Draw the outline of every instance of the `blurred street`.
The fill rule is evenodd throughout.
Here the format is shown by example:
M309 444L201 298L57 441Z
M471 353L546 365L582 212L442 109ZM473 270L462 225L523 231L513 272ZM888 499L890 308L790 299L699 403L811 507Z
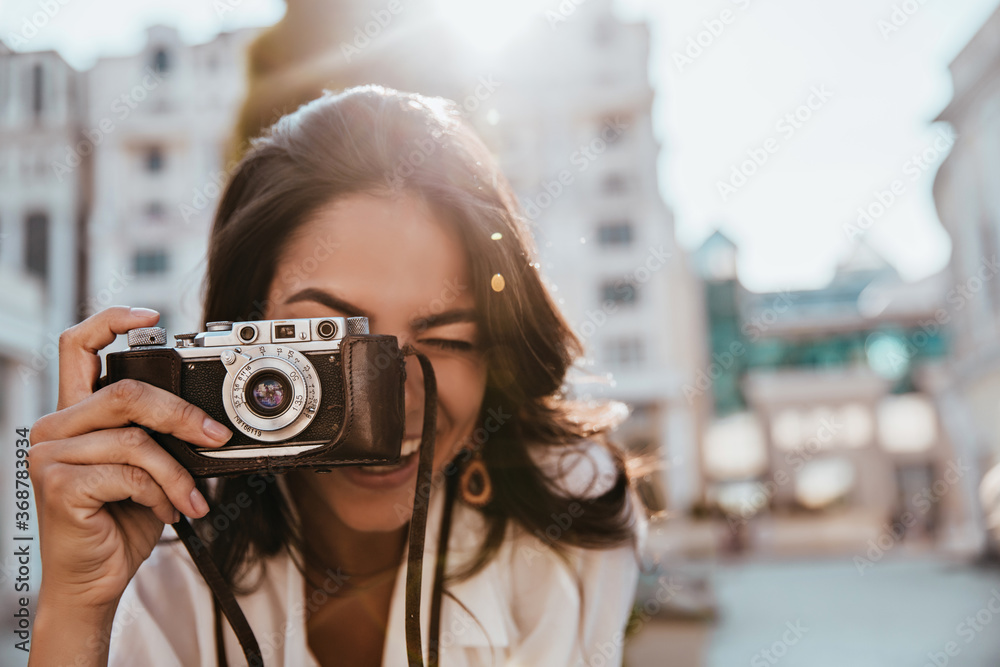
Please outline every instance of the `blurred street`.
M650 620L628 647L626 667L719 667L781 665L788 667L922 667L926 666L995 667L1000 650L1000 624L992 622L1000 609L1000 569L981 568L958 559L904 554L881 561L860 575L851 557L816 560L752 560L718 563L709 575L718 606L717 622Z
M1000 635L989 622L995 614L986 607L1000 585L1000 573L940 559L904 559L880 563L861 576L849 559L827 561L758 563L722 569L715 576L717 591L723 612L720 624L712 634L705 664L709 667L768 664L816 667L895 667L930 664L930 654L938 654L937 665L995 666L1000 649ZM786 655L774 645L783 642L787 623L798 624L805 632L797 643L788 646ZM965 619L986 608L986 614L978 632ZM950 660L942 654L949 642L955 642L957 655ZM765 658L764 649L772 650L773 659Z

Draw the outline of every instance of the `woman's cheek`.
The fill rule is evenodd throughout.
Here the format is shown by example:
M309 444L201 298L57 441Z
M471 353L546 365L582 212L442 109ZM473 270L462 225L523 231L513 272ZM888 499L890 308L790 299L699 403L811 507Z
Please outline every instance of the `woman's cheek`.
M486 374L482 364L460 359L450 359L443 363L434 365L438 383L439 412L443 413L449 430L450 449L455 449L451 454L456 453L460 442L468 438L474 430L485 392Z

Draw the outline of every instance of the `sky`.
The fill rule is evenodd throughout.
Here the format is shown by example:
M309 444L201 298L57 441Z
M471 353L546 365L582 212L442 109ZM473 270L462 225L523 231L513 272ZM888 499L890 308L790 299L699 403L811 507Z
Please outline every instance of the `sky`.
M907 279L919 279L946 268L952 246L938 219L931 194L934 175L952 141L943 124L933 122L952 96L948 64L998 5L998 0L842 0L834 4L793 0L617 0L618 14L625 19L649 21L652 37L650 79L657 93L653 121L661 145L660 178L662 195L674 213L677 235L683 247L694 248L715 229L721 229L740 246L740 278L755 290L818 287L825 283L859 240L870 244ZM31 34L20 50L56 49L75 67L86 70L100 56L134 52L143 45L145 27L158 22L176 25L189 42L205 42L221 29L272 24L284 14L283 2L271 0L0 0L0 37L9 42L11 33ZM476 21L476 6L493 0L442 0L456 3L455 16L471 30L496 27L495 11L487 21ZM532 12L538 20L560 0L506 0L502 10ZM858 209L893 196L885 214L863 229L857 223ZM34 34L23 22L41 16ZM926 150L933 160L911 161ZM578 4L602 0L561 0Z
M629 14L650 17L654 40L652 81L658 93L654 116L663 144L660 173L663 193L675 212L679 240L689 248L719 227L740 246L740 280L755 290L821 286L858 241L868 242L907 279L919 279L946 268L952 245L938 219L931 192L934 177L952 139L944 125L933 120L951 100L952 86L947 66L997 7L997 0L853 0L825 3L790 0L717 0L707 3L672 0L624 0ZM676 58L705 28L705 20L719 32L691 63ZM863 230L857 224L859 207L867 208L880 197L895 197L885 214ZM735 192L719 189L749 157L748 150L762 163ZM776 124L808 102L820 108L802 111L801 127ZM770 138L777 149L762 160L760 150ZM730 12L728 26L711 25L725 9ZM817 86L829 96L822 104L810 94ZM907 162L926 150L932 161ZM891 192L892 183L901 180L898 197Z

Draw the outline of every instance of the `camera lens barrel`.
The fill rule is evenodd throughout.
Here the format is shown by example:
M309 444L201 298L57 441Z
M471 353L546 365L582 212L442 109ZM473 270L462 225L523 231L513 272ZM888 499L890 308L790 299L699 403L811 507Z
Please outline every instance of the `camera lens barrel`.
M291 404L294 391L287 377L283 373L268 369L256 373L246 382L244 399L247 406L260 417L267 418L274 418L284 413Z
M256 440L262 442L278 442L294 437L304 430L316 415L322 396L322 389L316 369L305 355L287 344L255 344L239 350L225 350L218 358L227 371L222 384L222 406L231 421Z

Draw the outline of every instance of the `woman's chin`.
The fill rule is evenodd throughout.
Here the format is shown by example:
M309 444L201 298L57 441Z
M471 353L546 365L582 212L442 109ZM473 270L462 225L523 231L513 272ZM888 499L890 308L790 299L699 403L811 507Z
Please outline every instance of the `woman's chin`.
M414 505L419 458L419 449L403 457L398 464L387 466L350 466L334 468L329 474L306 476L300 479L311 488L313 502L320 502L348 529L358 532L388 532L398 530L410 521ZM436 460L435 469L444 464ZM423 493L428 492L424 483Z
M368 511L364 508L352 508L345 512L341 513L341 519L346 526L356 532L375 533L396 531L407 525L411 517L411 512L408 506L398 508L402 516L397 515L396 511L391 508L379 508Z
M363 471L356 468L340 468L323 477L323 488L321 492L332 511L345 526L356 532L385 532L397 530L409 522L412 514L416 476L415 460L413 465L406 464L402 469L381 471Z
M407 501L398 502L394 499L384 498L379 500L362 503L350 502L335 505L334 510L341 522L351 530L358 532L389 532L398 530L409 522L412 514L412 496Z

